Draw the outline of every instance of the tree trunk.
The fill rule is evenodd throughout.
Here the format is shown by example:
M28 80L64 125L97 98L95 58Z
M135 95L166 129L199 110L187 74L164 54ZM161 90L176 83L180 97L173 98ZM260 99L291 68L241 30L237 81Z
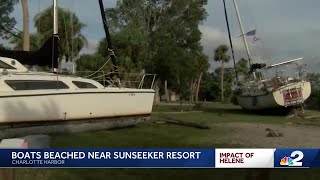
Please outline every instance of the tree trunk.
M166 102L169 102L169 95L167 87L167 80L165 80L165 96Z
M160 96L158 83L155 83L155 89L154 87L155 91L155 95L154 104L158 104L160 101Z
M195 79L193 85L193 102L195 102L196 97L197 83L197 79Z
M193 102L193 98L194 94L193 96L194 86L194 81L191 81L190 86L190 91L189 104L192 104Z
M224 100L224 62L222 59L221 68L221 101L223 104Z
M200 85L203 73L204 72L201 72L197 83L196 93L196 97L195 102L198 103L198 98Z
M14 169L8 168L10 169L0 169L0 180L13 180L17 179L15 177L15 169Z
M23 50L25 51L29 51L29 45L30 47L29 38L29 15L28 4L27 0L21 0L22 7L23 13Z

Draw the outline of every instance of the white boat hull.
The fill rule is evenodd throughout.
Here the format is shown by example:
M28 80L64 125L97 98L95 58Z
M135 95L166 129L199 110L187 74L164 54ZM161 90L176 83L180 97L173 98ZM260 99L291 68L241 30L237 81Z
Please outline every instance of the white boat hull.
M0 123L8 123L44 121L66 121L82 119L94 119L110 117L133 116L151 114L154 95L154 90L136 89L118 89L114 90L109 89L86 90L70 91L66 90L36 91L26 93L12 92L0 93Z
M43 121L29 123L25 123L2 125L0 127L0 139L9 138L20 137L29 135L40 134L52 134L61 133L65 134L82 132L102 130L120 128L124 128L136 125L136 124L144 122L150 120L150 115L140 115L136 116L112 117L96 119L88 119L73 121L51 121L47 122Z
M13 92L0 92L0 125L5 128L1 128L0 136L5 137L17 135L13 127L32 127L32 131L19 128L23 134L36 133L41 133L41 128L38 127L44 124L62 124L67 125L67 129L71 132L96 129L106 129L129 126L148 119L151 114L154 96L154 90L146 89L131 89L108 88L104 89L78 90L77 91L65 90L36 91L22 92L17 91ZM44 128L47 133L63 131L66 132L65 127L60 127L52 126L52 128ZM92 127L89 127L88 124L96 124ZM74 124L78 124L77 128Z
M239 104L243 109L250 110L256 110L271 109L285 107L297 106L304 102L310 95L311 93L311 87L310 82L297 82L299 83L294 83L286 85L287 86L282 86L271 92L259 95L247 95L245 96L241 95L237 96L237 99ZM284 91L285 92L294 89L300 89L301 91L299 98L295 98L286 99L284 95Z

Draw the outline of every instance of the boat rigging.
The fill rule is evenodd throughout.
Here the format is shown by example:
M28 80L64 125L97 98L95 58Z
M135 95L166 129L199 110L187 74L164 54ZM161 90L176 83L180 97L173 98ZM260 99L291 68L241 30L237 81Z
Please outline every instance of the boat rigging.
M148 87L144 86L144 74L137 88L124 88L111 87L105 84L105 78L102 83L92 79L45 72L33 72L28 70L24 65L33 65L46 66L57 69L59 53L58 48L59 43L58 30L58 5L57 0L53 0L54 17L52 19L54 23L53 34L38 51L22 51L0 50L0 128L0 138L4 138L45 133L68 133L103 129L127 127L150 119L155 91L153 90L154 74L152 84ZM115 54L111 53L111 58L113 57L115 69L118 73ZM108 48L112 50L112 45L108 44ZM100 6L102 10L104 6Z
M99 0L99 5L102 21L104 29L107 42L107 50L109 51L111 59L114 69L115 74L110 74L110 78L112 79L114 75L116 75L118 79L120 86L120 77L119 75L117 62L116 57L112 43L111 39L107 22L107 18L106 18L104 5L102 0Z
M311 84L307 81L302 78L302 74L305 72L301 69L306 65L300 65L296 62L303 60L300 58L279 63L266 67L266 63L253 63L246 37L247 33L245 33L242 23L239 11L236 0L232 0L236 13L238 22L241 32L242 39L243 41L248 59L249 69L249 74L253 76L253 80L245 80L241 83L237 83L238 85L236 92L237 100L239 104L243 109L250 110L256 110L277 109L284 108L287 110L291 108L301 107L303 110L303 104L306 99L310 96L311 92ZM282 73L286 71L286 69L278 71L278 69L283 68L283 66L290 66L295 64L298 72L298 77L286 76ZM263 70L268 70L276 67L276 72L273 76L269 77L259 77L259 80L256 76L256 72L258 69ZM230 46L233 50L232 43L227 15L227 11L225 5L225 0L223 0L224 5L225 9L225 14L229 37Z

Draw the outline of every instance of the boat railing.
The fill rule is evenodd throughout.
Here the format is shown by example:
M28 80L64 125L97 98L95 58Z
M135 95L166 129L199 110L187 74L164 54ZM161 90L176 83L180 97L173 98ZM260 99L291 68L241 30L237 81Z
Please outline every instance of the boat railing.
M108 87L121 87L126 88L147 89L153 89L154 87L155 82L156 78L156 74L138 73L124 73L108 72L102 71L98 72L88 71L78 71L77 70L76 75L81 77L91 79L100 82L103 86ZM117 77L113 75L117 75L121 78L115 78Z
M267 81L271 79L281 79L285 78L289 80L290 81L294 80L295 81L303 80L305 77L306 73L305 69L306 63L297 63L302 59L296 59L293 62L293 60L286 62L288 63L283 63L275 64L277 65L270 68L268 68L262 69L263 79Z
M277 67L291 64L295 64L299 65L301 63L298 63L304 59L302 58L297 58L295 59L289 60L279 63L278 63L265 67L265 69L268 69Z

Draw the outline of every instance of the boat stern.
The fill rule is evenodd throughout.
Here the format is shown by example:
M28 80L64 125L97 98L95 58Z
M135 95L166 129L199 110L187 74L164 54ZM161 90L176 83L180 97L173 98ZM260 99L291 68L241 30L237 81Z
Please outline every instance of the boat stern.
M277 90L273 91L273 95L274 99L279 106L289 107L290 106L298 106L302 104L310 96L311 92L311 86L310 82L304 81L300 81L302 82L297 82L289 84L288 85L279 87Z

